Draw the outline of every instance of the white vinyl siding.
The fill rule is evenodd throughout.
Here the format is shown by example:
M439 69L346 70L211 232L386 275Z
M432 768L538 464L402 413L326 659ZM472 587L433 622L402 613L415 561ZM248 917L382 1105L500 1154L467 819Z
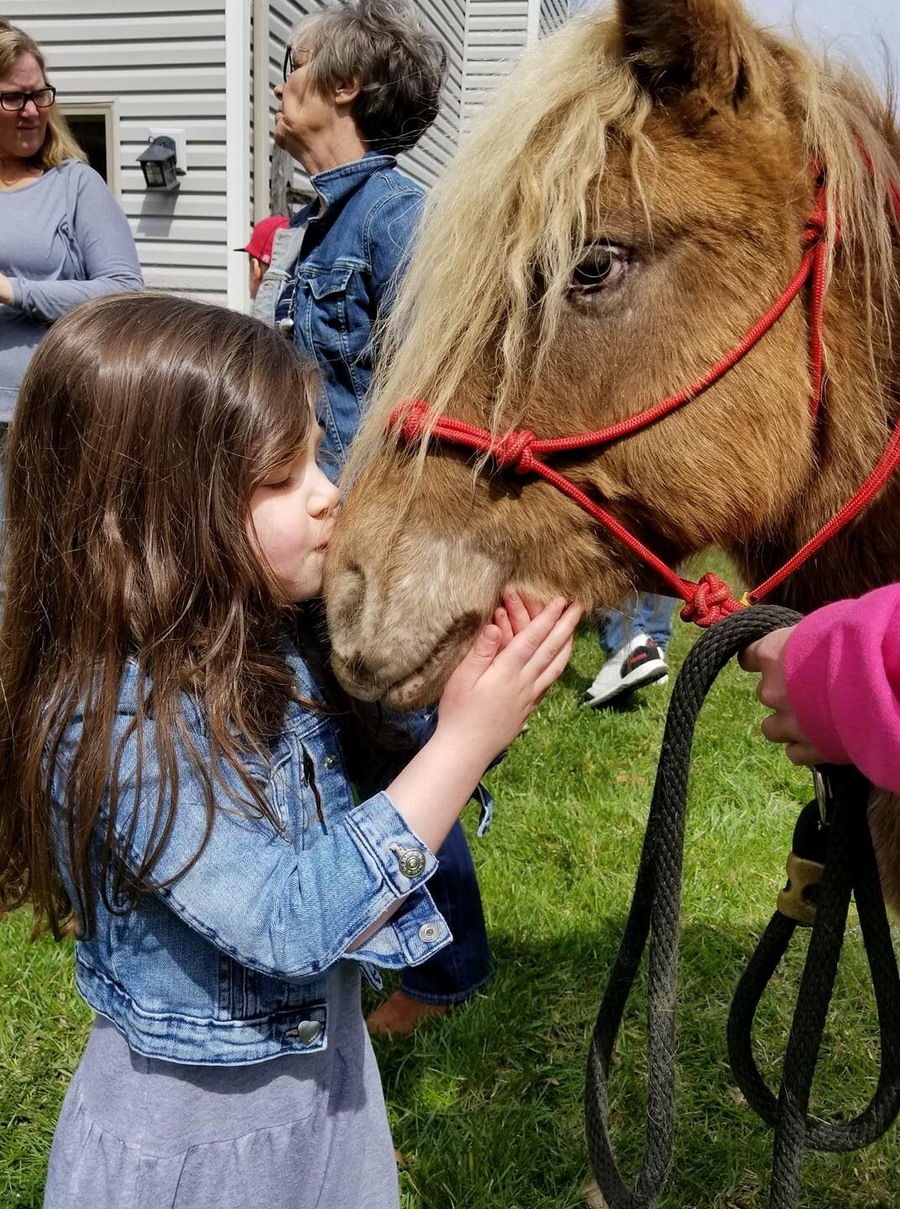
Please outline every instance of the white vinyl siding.
M562 25L568 18L568 0L540 0L539 11L539 32L541 37L551 33Z
M527 44L529 29L529 0L468 0L468 15L465 48L465 66L463 88L462 132L466 133L489 95L519 57Z
M552 32L565 22L569 15L569 0L468 0L468 9L464 57L463 106L461 131L466 134L497 84L508 74L523 51L540 37Z
M435 122L411 151L399 157L399 167L411 177L426 186L433 184L455 151L460 133L463 81L463 59L466 19L466 0L419 0L417 6L426 26L441 38L447 51L448 71L440 112Z
M40 45L47 61L49 80L58 87L63 111L67 99L114 101L117 118L119 199L132 227L148 287L178 290L212 302L227 301L225 61L225 6L222 0L140 0L140 6L118 0L7 0L2 14L26 30ZM146 191L136 157L146 144L150 126L184 128L187 140L188 173L176 193Z

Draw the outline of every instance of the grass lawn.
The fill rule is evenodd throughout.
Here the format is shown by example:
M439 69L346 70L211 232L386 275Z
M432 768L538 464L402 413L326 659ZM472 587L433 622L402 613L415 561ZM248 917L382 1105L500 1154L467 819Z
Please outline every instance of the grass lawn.
M594 713L577 705L599 662L593 636L580 634L574 660L508 758L490 777L498 812L489 838L473 842L498 971L485 993L411 1040L378 1043L396 1145L402 1154L403 1209L576 1209L587 1173L581 1106L587 1038L629 903L669 689L650 688L624 713ZM679 1020L679 1128L674 1175L661 1209L765 1209L771 1138L738 1095L727 1065L724 1036L728 1003L742 964L774 907L797 809L809 796L809 779L757 736L760 716L749 679L732 666L720 678L701 719L695 753L687 846ZM22 916L0 923L0 1209L40 1207L43 1171L59 1104L86 1037L90 1015L74 993L68 944L29 943L29 922ZM856 1112L871 1093L878 1047L864 964L854 931L847 949L814 1100L823 1114ZM894 1209L900 1205L900 1131L854 1155L811 1155L805 1164L802 1209ZM627 1022L613 1086L613 1107L625 1161L639 1153L645 1071L641 1002L634 1003ZM770 992L757 1042L774 1078L789 1018L795 964ZM696 634L679 624L672 655L677 664Z

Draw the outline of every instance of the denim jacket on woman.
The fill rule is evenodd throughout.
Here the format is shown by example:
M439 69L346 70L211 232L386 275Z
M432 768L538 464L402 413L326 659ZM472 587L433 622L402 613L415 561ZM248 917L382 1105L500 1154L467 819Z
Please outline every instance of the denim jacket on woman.
M451 940L450 933L424 885L436 868L436 860L382 791L356 805L334 715L292 703L267 760L247 756L245 766L260 786L281 830L242 803L249 796L234 773L222 768L233 796L217 789L217 808L209 842L190 869L164 888L142 894L135 909L116 915L99 901L95 934L76 942L76 983L87 1004L117 1024L134 1050L149 1056L192 1064L247 1064L286 1054L320 1050L328 1044L328 970L344 959L392 969L422 963ZM127 738L120 771L116 829L129 863L135 864L149 842L159 780L152 718L145 723L140 797L135 801L136 739ZM201 845L207 813L196 769L186 754L179 755L179 799L169 843L153 875L161 883L179 871ZM138 690L137 670L129 663L121 691L113 741L127 734L134 719ZM54 772L54 798L63 803L65 778L83 729L83 717L77 714L67 731ZM294 651L289 656L301 696L313 702L323 699L309 668ZM192 739L202 755L207 741L203 718L191 698L184 698ZM349 953L352 942L404 895L408 900L363 946ZM94 868L98 869L101 838L97 829ZM61 858L63 877L72 896L71 881Z
M324 395L318 412L324 429L322 468L334 479L355 437L370 385L373 364L372 331L376 319L387 315L398 275L402 272L425 196L420 186L397 171L394 156L371 152L359 160L320 173L310 178L318 197L291 219L290 232L303 231L299 254L286 273L275 259L261 290L267 292L269 275L286 282L274 313L275 323L290 331L299 349L317 363L324 378ZM287 231L277 247L290 246Z

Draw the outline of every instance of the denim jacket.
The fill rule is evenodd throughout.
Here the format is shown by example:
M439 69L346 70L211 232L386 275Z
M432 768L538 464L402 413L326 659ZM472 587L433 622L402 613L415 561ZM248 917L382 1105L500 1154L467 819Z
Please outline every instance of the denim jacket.
M398 275L402 271L425 196L421 187L397 171L394 156L371 152L359 160L312 176L318 197L291 219L291 229L305 228L299 255L276 308L276 325L290 327L298 348L316 362L323 374L325 388L319 416L325 430L323 468L334 479L357 431L371 380L373 360L372 329L376 319L387 314Z
M436 868L436 860L382 791L356 805L334 715L293 703L267 760L248 756L245 766L262 789L281 830L240 803L248 796L234 774L222 769L234 798L220 793L211 837L196 863L167 887L142 895L133 911L117 915L98 902L95 934L76 942L76 983L87 1004L119 1026L133 1049L145 1055L190 1064L228 1065L254 1063L288 1053L314 1052L328 1043L329 969L344 959L392 969L422 963L452 939L424 884ZM128 860L147 846L156 802L155 745L152 718L145 725L143 776L139 800L133 800L136 739L127 739L120 771L117 831ZM171 838L153 877L161 883L178 871L199 847L207 818L196 771L186 756L179 759L180 793ZM77 714L66 733L53 774L55 800L62 803L65 777L83 728L83 717ZM113 740L125 735L134 716L138 689L137 670L129 664L123 683ZM292 651L299 692L310 702L323 699L309 667ZM191 736L201 754L207 741L202 716L190 698L184 700ZM361 948L348 952L353 941L404 895L407 901ZM63 858L63 878L74 893ZM95 831L98 861L101 838Z

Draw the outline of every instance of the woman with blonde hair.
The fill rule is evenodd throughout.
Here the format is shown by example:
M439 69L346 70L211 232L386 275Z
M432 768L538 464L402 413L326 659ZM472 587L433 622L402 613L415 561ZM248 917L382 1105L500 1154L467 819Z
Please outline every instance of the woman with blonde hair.
M136 248L125 216L100 176L88 166L56 103L56 89L48 82L44 57L30 35L0 18L0 439L4 436L28 362L49 324L80 303L104 293L141 289L142 279Z

